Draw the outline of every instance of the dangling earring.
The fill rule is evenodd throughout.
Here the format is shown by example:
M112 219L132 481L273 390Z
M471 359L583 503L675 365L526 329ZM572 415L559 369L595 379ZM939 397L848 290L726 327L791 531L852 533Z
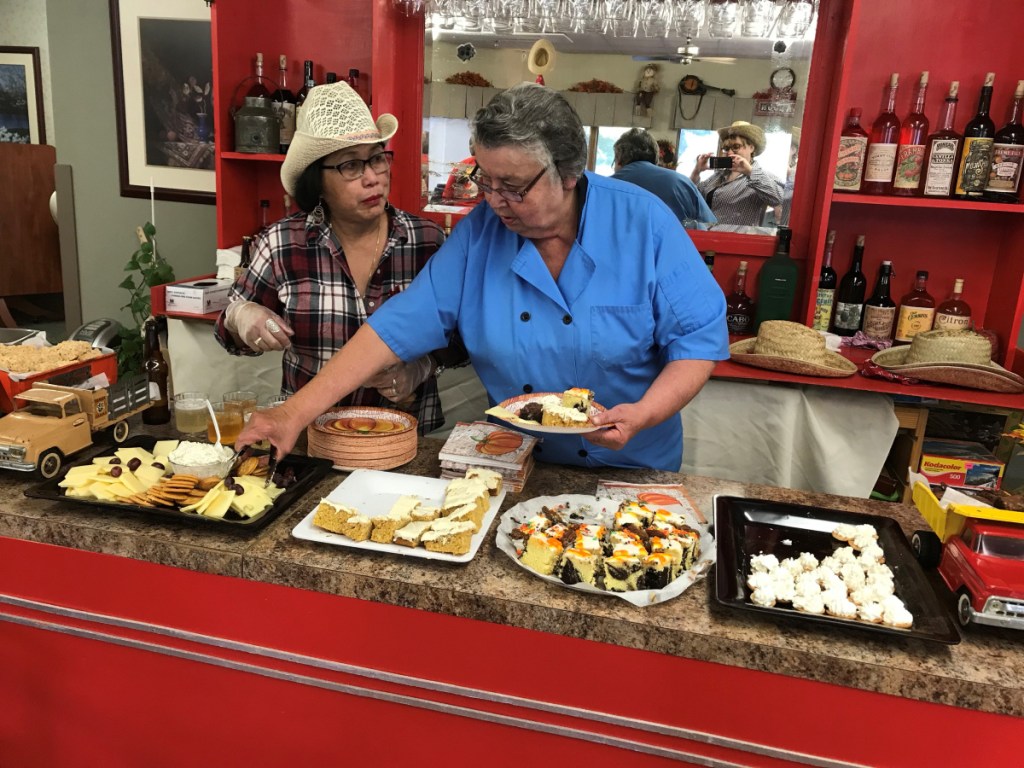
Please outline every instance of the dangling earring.
M321 197L316 205L311 212L311 216L312 222L316 225L323 225L326 219L325 211L323 205L323 199Z

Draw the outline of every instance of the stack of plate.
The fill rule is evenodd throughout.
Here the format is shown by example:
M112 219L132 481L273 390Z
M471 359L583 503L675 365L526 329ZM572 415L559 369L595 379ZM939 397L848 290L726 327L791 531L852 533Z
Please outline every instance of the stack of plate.
M415 458L417 450L417 418L396 410L368 407L338 408L317 418L308 428L308 455L330 459L335 466L342 469L391 469L407 463Z

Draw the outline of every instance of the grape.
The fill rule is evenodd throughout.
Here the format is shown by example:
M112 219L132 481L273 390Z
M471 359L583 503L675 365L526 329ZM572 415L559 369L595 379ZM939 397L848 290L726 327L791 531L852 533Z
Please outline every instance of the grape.
M153 461L152 466L161 470L166 470L166 466L162 463L158 462L154 462Z
M243 495L245 491L244 487L240 484L236 484L234 487L234 492L238 495Z
M235 481L233 477L227 476L224 480L224 487L229 490L235 487Z
M135 458L130 459L127 466L130 471L135 471L141 466L142 462L138 457L133 457Z
M119 465L122 463L120 458L115 456L116 457L112 457L108 463L114 465Z
M110 471L110 475L116 478L121 476L123 472L122 467L118 466L114 466Z

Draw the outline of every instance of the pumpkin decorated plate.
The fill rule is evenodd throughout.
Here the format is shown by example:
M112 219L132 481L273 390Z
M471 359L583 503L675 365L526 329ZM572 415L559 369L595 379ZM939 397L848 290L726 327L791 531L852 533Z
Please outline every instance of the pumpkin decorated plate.
M588 423L578 427L551 426L543 425L535 421L519 418L519 412L529 403L540 403L544 398L553 396L561 398L561 392L540 392L521 395L504 400L499 405L487 410L485 414L493 416L519 428L533 432L553 434L584 434L606 428ZM588 418L607 409L597 403L592 403L588 413Z
M308 427L308 454L331 460L335 468L345 470L360 469L391 469L415 459L417 448L417 421L415 417L397 410L367 407L349 407L336 409L319 417Z

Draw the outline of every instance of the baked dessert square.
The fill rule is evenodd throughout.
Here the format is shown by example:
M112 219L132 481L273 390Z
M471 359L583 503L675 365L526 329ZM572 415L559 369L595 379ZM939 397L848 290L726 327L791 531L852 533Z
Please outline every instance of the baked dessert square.
M466 470L465 475L466 479L476 479L482 481L485 485L491 497L501 494L503 480L501 475L495 471L483 468L475 467L471 467Z
M482 525L483 516L480 512L479 505L467 504L455 509L446 516L447 519L456 522L471 522L474 526L474 532L479 531Z
M432 521L416 521L414 520L396 531L394 536L393 543L403 546L410 547L416 547L420 542L422 535L432 526Z
M598 553L575 547L564 551L562 558L559 575L563 583L571 585L581 583L597 587L597 578L600 572L602 556Z
M319 504L314 514L313 524L326 530L337 533L343 533L342 527L349 518L358 513L355 509L339 504L335 504L324 499Z
M641 558L625 554L615 554L604 559L604 586L607 591L624 592L638 589L640 579L644 572Z
M459 507L469 504L479 506L481 518L486 514L490 504L490 495L484 482L474 478L456 478L451 480L446 488L444 499L441 508L441 514L445 516Z
M341 527L340 533L355 541L366 541L370 537L373 524L371 518L358 513L350 516L347 520Z
M544 533L537 532L531 535L528 540L521 561L530 568L543 575L552 575L561 558L563 547L561 542L558 538L549 537Z
M421 506L422 502L418 496L412 495L404 495L399 497L391 508L391 512L397 514L404 514L411 517L412 512Z
M672 557L665 553L652 553L643 559L643 577L641 581L642 587L646 589L662 589L674 578Z
M541 424L545 426L566 427L574 427L576 428L588 426L589 420L588 415L573 408L569 408L555 404L552 405L544 404L543 409Z
M373 518L373 527L370 538L375 542L387 544L392 543L396 531L411 521L411 513L405 508L394 508L388 514Z
M427 506L423 506L422 504L411 511L411 517L413 521L432 521L436 519L440 516L441 511L439 507Z
M473 523L467 522L454 522L444 518L439 518L431 523L431 527L423 533L420 541L427 550L455 555L463 555L469 552L474 531Z
M640 525L640 527L647 527L655 517L655 511L641 501L623 501L615 514L615 527L621 527L629 523L635 523Z
M575 387L564 391L561 398L561 406L574 409L585 415L588 414L594 398L594 392L589 389Z

